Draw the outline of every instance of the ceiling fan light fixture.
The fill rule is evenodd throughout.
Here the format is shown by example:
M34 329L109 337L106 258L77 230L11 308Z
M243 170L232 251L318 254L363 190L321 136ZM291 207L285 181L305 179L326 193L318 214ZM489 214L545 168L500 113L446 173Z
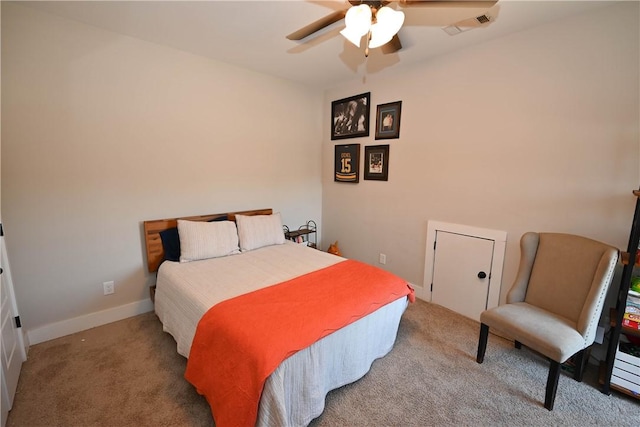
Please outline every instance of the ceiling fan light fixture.
M353 6L346 12L345 20L346 28L340 32L345 38L358 47L360 46L360 41L362 37L370 31L372 16L371 8L364 4Z
M370 48L377 48L389 42L399 31L404 21L404 13L396 11L388 7L383 7L376 13L377 22L371 26L371 35L368 46Z
M395 10L389 7L384 6L377 11L376 16L376 20L378 25L382 25L384 29L385 33L389 33L392 37L399 32L404 22L405 16L403 12Z
M340 33L349 41L356 46L360 47L361 40L364 35L368 35L367 44L367 48L377 48L389 42L398 33L404 22L405 16L403 12L395 10L386 6L376 10L370 6L365 4L350 7L345 16L345 22L346 26Z
M351 30L349 27L347 27L341 31L340 32L346 39L357 47L359 48L360 47L360 43L363 36L364 35L356 31Z
M369 48L376 48L381 46L389 42L393 37L393 33L390 37L383 29L380 28L379 24L374 24L371 29L371 34L370 39L368 45Z

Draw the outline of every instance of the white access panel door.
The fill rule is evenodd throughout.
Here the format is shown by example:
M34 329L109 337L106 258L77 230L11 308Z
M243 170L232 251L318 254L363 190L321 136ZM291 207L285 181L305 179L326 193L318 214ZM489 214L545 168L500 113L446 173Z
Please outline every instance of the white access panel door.
M16 326L15 319L17 312L13 291L11 277L3 238L0 230L0 267L3 271L0 275L0 346L1 372L2 376L0 380L1 402L1 426L5 425L9 410L11 409L22 364L26 357L21 330Z
M481 312L487 309L487 305L494 247L495 242L492 240L437 230L433 272L432 302L443 306L475 320L479 320Z
M480 307L493 308L499 305L502 275L507 235L506 231L478 227L474 226L428 220L423 291L429 293L429 301L443 305L475 320L479 320ZM488 280L486 294L481 294L482 282ZM487 278L481 280L477 275L482 271L487 274ZM493 248L490 258L486 249ZM476 287L472 286L473 282L479 285ZM438 254L436 261L436 250Z

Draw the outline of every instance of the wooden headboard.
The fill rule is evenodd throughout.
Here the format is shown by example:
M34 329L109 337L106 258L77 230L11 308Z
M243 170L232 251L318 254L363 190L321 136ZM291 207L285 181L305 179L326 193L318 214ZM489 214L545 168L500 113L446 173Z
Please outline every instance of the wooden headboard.
M148 271L152 273L157 271L159 266L164 258L164 251L159 233L163 231L177 226L177 220L202 221L208 221L227 216L228 220L235 221L235 215L267 215L272 214L272 209L261 209L255 210L225 213L213 214L176 218L165 219L144 221L144 234Z

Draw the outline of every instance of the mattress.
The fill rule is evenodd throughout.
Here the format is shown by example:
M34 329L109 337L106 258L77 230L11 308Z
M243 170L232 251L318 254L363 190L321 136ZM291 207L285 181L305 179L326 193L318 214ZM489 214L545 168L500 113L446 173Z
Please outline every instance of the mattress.
M393 348L400 319L407 305L407 298L401 298L319 341L285 360L267 380L262 394L257 425L304 426L322 413L326 392L359 379L366 373L374 360L387 354ZM163 329L175 338L178 353L188 358L198 322L210 307L224 300L268 286L273 285L340 262L343 258L293 243L279 244L224 257L186 263L164 262L158 272L156 287L155 310L163 325Z

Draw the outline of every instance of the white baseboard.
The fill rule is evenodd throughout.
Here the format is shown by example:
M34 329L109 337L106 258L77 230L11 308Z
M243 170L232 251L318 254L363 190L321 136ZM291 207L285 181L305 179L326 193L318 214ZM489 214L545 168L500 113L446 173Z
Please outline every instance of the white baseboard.
M72 334L141 314L153 311L154 307L150 299L146 299L140 301L105 310L50 324L26 331L26 346L33 345ZM429 301L423 287L410 284L414 287L416 297L424 300Z
M411 287L415 288L414 289L416 298L429 302L430 301L430 297L429 293L425 292L425 288L424 287L415 285L411 283L409 283Z
M105 310L50 324L29 330L27 334L29 345L33 345L103 325L148 312L153 311L154 307L150 299L140 300L140 301Z

